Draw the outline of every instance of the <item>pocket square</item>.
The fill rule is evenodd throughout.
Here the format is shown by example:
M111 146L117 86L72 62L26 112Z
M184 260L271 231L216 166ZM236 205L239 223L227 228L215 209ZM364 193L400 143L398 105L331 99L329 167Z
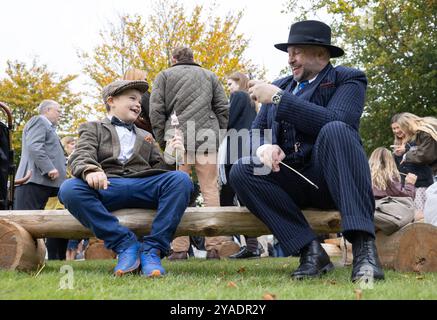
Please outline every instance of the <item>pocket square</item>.
M335 84L332 82L323 82L325 83L321 83L319 87L322 88L335 88Z

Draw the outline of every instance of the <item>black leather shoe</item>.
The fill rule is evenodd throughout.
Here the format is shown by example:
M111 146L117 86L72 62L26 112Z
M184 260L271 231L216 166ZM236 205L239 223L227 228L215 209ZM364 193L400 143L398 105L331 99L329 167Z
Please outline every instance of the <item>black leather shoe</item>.
M243 246L240 251L228 257L231 259L244 259L255 258L259 258L260 256L260 254L258 250L254 252L248 250L247 247L248 246Z
M364 281L366 282L376 280L384 280L384 273L378 256L374 238L369 234L365 232L356 232L353 239L352 243L353 259L353 266L351 278L352 282L360 281Z
M292 274L292 279L300 280L305 278L309 278L318 277L328 272L334 268L333 264L331 263L328 255L321 245L318 240L314 240L300 250L300 264L298 268Z

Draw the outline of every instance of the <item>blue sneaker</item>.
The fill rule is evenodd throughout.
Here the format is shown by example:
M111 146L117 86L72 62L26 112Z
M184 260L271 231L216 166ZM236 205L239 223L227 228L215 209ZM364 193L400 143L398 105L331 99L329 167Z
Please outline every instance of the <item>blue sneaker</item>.
M165 274L165 270L162 266L161 263L160 254L160 250L156 249L152 249L150 250L141 252L140 256L141 262L141 268L142 274L143 276L152 277L159 277Z
M136 271L140 265L139 252L140 247L140 243L136 242L135 243L118 254L118 262L114 270L114 276L123 276L124 274Z

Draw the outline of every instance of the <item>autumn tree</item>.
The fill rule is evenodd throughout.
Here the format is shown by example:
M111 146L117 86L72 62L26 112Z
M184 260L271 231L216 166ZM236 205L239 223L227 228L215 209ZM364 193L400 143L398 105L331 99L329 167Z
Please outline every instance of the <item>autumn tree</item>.
M84 65L84 72L92 79L96 98L102 87L114 80L121 77L128 68L133 67L147 71L147 80L151 85L157 74L171 65L171 51L178 46L185 45L192 48L197 62L202 66L216 73L224 83L226 76L235 71L243 71L263 78L264 71L253 64L250 59L245 59L244 54L249 41L236 31L243 13L241 10L234 14L230 13L223 18L214 16L211 10L208 14L202 6L196 6L188 16L182 2L159 0L155 5L150 16L144 18L138 15L122 15L118 24L111 24L109 30L99 32L103 42L90 53L81 52L80 56Z
M85 119L86 108L78 107L81 101L79 94L71 92L70 83L78 76L74 75L59 76L55 73L49 71L46 65L40 65L35 58L30 66L18 61L7 61L6 77L0 81L0 100L8 105L12 111L14 128L13 137L13 146L18 160L21 153L21 137L24 126L31 117L37 114L37 107L42 100L47 99L58 101L62 108L62 114L59 127L61 133L75 133L77 125Z
M294 13L295 19L302 19L314 13L329 17L335 38L334 42L344 47L346 52L345 58L337 61L364 69L369 80L365 110L361 123L361 132L367 153L379 146L389 146L393 139L390 129L390 117L396 113L409 111L420 116L437 115L437 0L412 0L408 1L396 0L309 0L304 3L294 0L288 0L287 12Z

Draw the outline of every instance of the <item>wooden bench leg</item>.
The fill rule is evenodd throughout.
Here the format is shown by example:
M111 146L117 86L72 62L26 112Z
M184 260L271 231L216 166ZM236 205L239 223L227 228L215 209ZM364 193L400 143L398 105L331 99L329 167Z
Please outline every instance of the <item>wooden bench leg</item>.
M33 239L31 235L23 228L18 224L11 221L1 219L0 222L0 268L3 269L25 271L35 271L44 264L46 249L43 239Z
M383 266L397 271L408 272L437 272L437 227L429 224L421 223L413 223L406 226L400 230L388 236L378 232L376 236L376 243L380 259Z

